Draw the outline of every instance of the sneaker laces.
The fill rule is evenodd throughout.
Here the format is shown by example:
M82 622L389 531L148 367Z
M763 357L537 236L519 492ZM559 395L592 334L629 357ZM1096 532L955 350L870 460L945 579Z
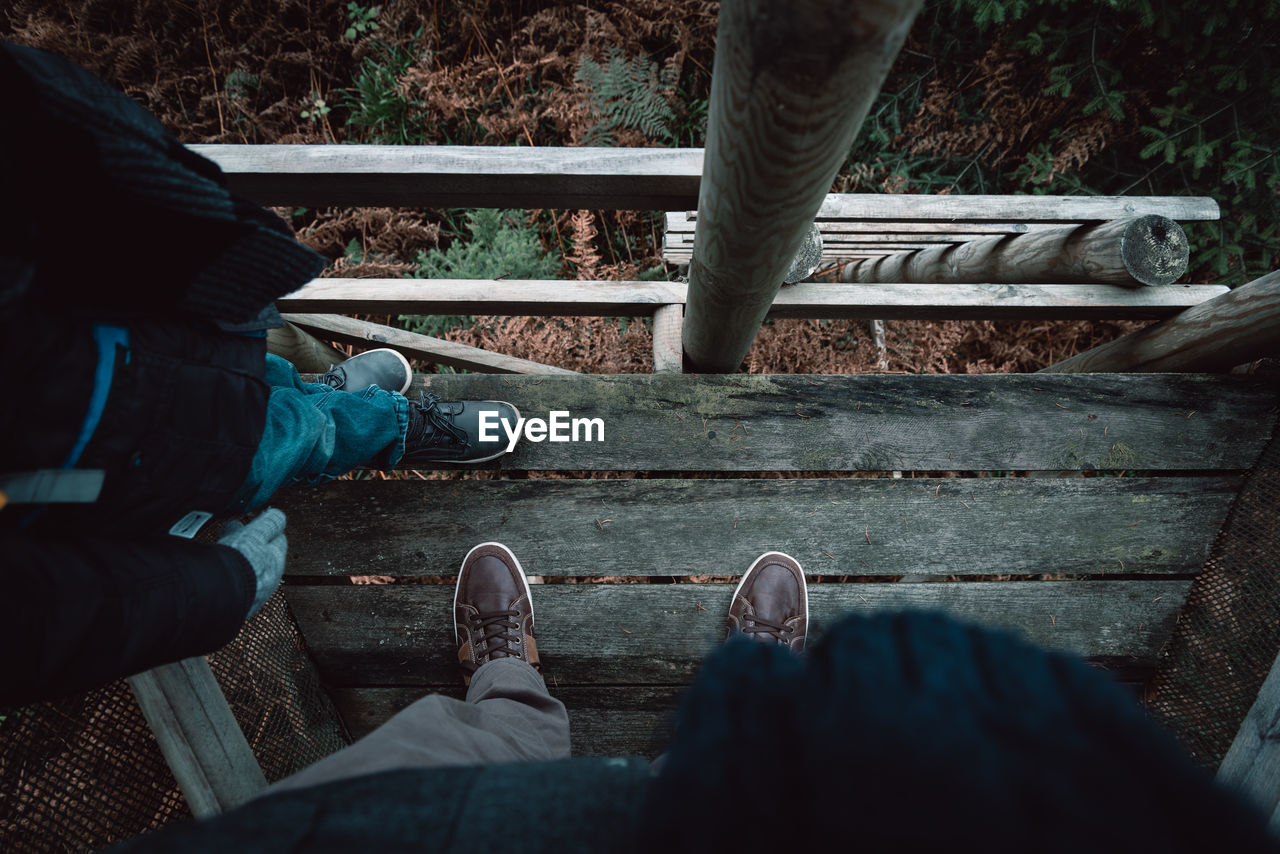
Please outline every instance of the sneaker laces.
M345 384L346 379L344 370L338 365L331 364L327 372L319 377L318 382L325 384L335 389L340 390Z
M742 634L770 634L777 643L784 644L789 643L789 638L783 636L793 634L796 629L792 626L788 626L782 623L773 621L755 614L747 614L743 616L743 621L752 621L755 625L748 625L741 628Z
M450 440L455 444L465 445L467 441L467 434L454 424L451 417L440 410L439 405L441 396L428 392L422 395L420 401L410 401L410 422L406 434L406 448L415 448L439 446ZM414 418L415 413L420 417Z
M505 657L524 658L520 651L512 649L513 642L519 643L519 636L511 633L519 629L519 612L514 610L501 610L503 611L479 612L469 617L469 627L472 632L482 632L481 644L475 648L476 657L482 663L500 656ZM480 665L473 662L462 662L463 669L472 674Z

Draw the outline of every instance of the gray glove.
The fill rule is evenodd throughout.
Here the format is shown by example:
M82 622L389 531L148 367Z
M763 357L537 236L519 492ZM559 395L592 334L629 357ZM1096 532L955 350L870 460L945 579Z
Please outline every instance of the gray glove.
M269 508L247 525L234 521L227 524L218 543L234 548L244 556L252 567L256 581L256 592L246 618L255 614L280 584L285 566L287 542L284 532L286 517L281 510Z

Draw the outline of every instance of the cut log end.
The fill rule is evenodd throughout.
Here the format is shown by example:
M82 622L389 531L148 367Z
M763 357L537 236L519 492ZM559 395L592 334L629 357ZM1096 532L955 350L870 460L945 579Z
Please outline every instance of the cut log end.
M1131 276L1142 285L1156 286L1172 284L1186 272L1189 260L1189 244L1184 231L1176 222L1163 216L1149 215L1135 219L1126 227L1121 239L1121 255L1126 268Z

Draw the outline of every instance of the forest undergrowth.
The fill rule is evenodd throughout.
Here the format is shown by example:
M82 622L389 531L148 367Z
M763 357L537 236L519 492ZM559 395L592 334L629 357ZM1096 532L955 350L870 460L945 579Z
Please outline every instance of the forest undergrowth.
M16 0L0 13L0 37L61 53L132 95L186 142L531 145L701 146L704 140L718 3L701 0L635 0L588 5L527 0L363 4L338 0L142 0L131 4L86 0L58 4ZM1280 38L1280 0L1224 0L1209 7L1187 0L1155 4L1146 0L930 0L920 15L832 190L842 192L1206 195L1222 205L1223 221L1189 226L1193 267L1183 281L1241 284L1273 269L1280 246L1280 75L1275 67ZM661 262L661 214L641 211L336 209L280 209L300 239L331 259L328 275L611 279L674 278L680 271ZM889 370L913 372L1030 371L1100 343L1139 325L1113 322L903 322L888 323ZM620 318L390 317L396 325L531 359L593 372L645 371L651 358L648 323ZM744 364L748 371L841 373L877 370L877 356L864 322L786 320L767 323Z

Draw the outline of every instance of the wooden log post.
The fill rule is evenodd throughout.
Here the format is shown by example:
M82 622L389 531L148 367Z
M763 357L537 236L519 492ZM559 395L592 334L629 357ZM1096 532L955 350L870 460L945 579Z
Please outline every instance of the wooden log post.
M1184 232L1176 222L1163 216L1150 215L1095 224L1085 224L1017 234L995 236L851 262L842 269L841 279L851 283L971 283L1015 284L1095 282L1135 287L1171 284L1186 271L1190 248Z
M1226 371L1237 365L1280 353L1280 270L1185 310L1178 315L1089 350L1044 369L1048 372L1181 372Z
M864 118L904 40L922 0L886 0L876 3L842 4L825 0L726 0L720 9L707 138L684 328L685 352L696 371L727 372L738 369L801 247Z
M291 362L300 373L324 373L331 367L346 360L348 356L316 338L292 323L286 320L284 327L267 330L267 349L269 353L279 356Z
M653 315L653 373L680 373L683 369L683 351L682 340L683 306L679 304L658 306Z

